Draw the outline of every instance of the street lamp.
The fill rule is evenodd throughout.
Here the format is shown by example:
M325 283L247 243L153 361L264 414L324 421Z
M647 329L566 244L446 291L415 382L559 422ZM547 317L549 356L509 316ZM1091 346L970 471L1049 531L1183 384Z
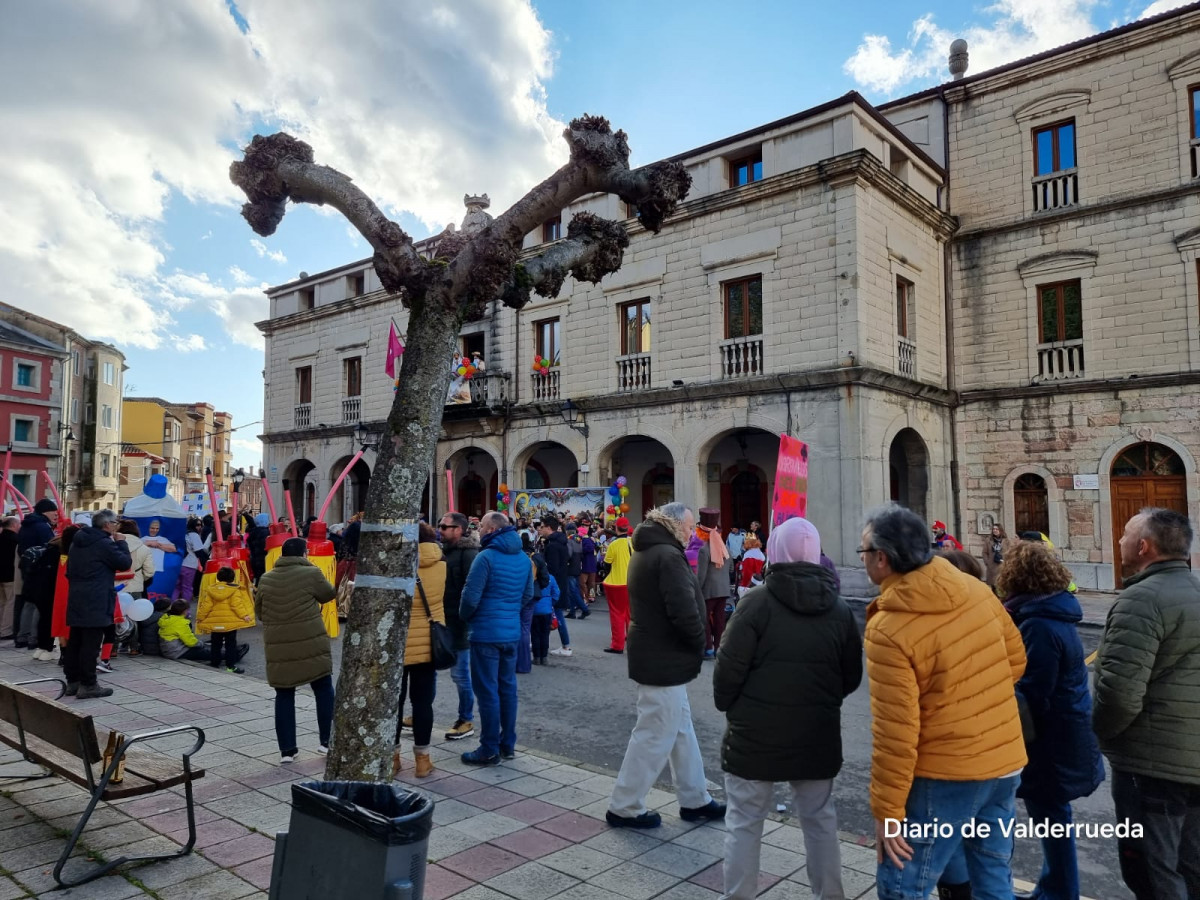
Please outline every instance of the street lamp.
M366 428L360 425L354 429L353 436L354 443L360 446L363 450L374 449L378 447L380 436L371 432Z
M579 432L586 438L588 435L588 425L582 421L583 410L574 403L570 398L562 402L561 411L564 423L569 427Z

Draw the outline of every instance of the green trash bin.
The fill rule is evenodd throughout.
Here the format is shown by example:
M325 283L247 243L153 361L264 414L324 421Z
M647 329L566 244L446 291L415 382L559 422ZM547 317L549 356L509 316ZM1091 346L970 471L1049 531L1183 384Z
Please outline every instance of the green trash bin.
M422 900L434 801L426 794L391 784L364 782L332 782L316 781L292 784L292 814L288 831L277 835L269 897L275 900Z

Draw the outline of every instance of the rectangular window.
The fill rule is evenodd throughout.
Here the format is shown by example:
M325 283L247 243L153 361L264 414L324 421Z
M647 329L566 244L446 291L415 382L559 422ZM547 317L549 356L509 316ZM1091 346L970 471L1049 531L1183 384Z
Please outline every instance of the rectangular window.
M725 338L728 339L762 334L762 280L760 275L723 284L724 302Z
M312 370L311 366L301 367L296 369L296 400L297 404L309 404L312 400Z
M636 204L630 203L624 203L625 214L627 218L640 218L640 213Z
M549 360L556 365L559 361L561 348L560 343L560 319L554 318L535 323L536 345L536 353L544 359Z
M72 371L75 376L79 376L81 372L81 364L79 351L73 351L71 355L72 361Z
M1035 166L1035 176L1041 176L1076 168L1075 121L1071 120L1033 131Z
M365 293L365 274L360 273L347 276L347 298L357 297Z
M212 437L211 433L205 433L204 435L203 444L205 448L212 448Z
M95 415L94 404L88 403L85 407L85 424L90 425L94 423L95 419Z
M224 452L228 455L231 451L231 442L229 438L226 438L224 442Z
M650 352L651 324L651 304L649 299L641 299L618 306L621 332L621 347L620 352L622 356Z
M25 473L12 473L10 477L13 485L21 494L26 495L30 492L29 479L29 475Z
M352 357L344 360L344 381L346 397L357 397L361 395L361 357Z
M1194 141L1200 141L1200 85L1194 85L1189 87L1190 108L1190 138Z
M761 149L757 149L753 154L729 162L730 180L730 187L735 187L759 181L763 178L762 157Z
M315 308L315 288L304 288L299 291L299 305L298 307L300 311L307 311Z
M36 375L36 366L29 364L18 363L16 367L16 384L21 387L32 388L36 387L35 381Z
M70 402L70 419L72 423L80 423L80 402L79 398L72 398Z
M113 426L113 409L110 405L104 404L101 407L101 423L102 427L111 429Z
M101 454L100 458L101 464L101 473L102 477L108 477L110 473L110 458L108 454Z
M103 382L107 385L115 385L115 364L110 362L105 362L103 365Z
M89 356L86 365L86 378L93 381L96 377L96 360L94 356Z
M34 443L36 440L36 424L34 420L30 419L16 419L13 423L13 441L19 443Z
M550 242L559 240L562 236L562 221L561 214L544 222L542 228L542 242Z
M1038 286L1039 306L1039 343L1046 343L1077 340L1082 340L1082 310L1080 282L1077 280L1055 284Z
M898 336L910 338L910 305L913 299L913 283L902 277L897 276L896 283L896 312L897 332Z

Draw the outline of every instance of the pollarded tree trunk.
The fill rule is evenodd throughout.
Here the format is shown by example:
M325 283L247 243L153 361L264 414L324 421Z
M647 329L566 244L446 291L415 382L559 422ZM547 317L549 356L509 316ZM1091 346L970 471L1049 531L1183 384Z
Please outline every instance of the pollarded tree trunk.
M344 175L314 163L311 147L285 134L254 138L242 161L231 164L231 180L249 197L242 214L259 235L271 235L285 214L287 202L329 203L343 213L375 248L374 265L384 287L398 293L411 314L399 381L368 492L360 540L354 602L345 631L333 740L325 774L331 780L387 780L398 712L404 649L417 573L417 536L420 498L434 460L457 335L463 321L480 317L491 300L499 296L507 306L520 309L533 293L555 297L567 276L594 283L619 268L628 239L622 225L583 212L572 218L566 238L527 260L519 257L524 236L583 195L609 192L638 207L641 224L656 232L686 194L692 181L680 163L659 163L630 171L625 133L612 131L606 119L585 116L572 122L564 135L571 148L571 160L489 225L473 235L446 233L438 238L432 259L418 255L411 239Z

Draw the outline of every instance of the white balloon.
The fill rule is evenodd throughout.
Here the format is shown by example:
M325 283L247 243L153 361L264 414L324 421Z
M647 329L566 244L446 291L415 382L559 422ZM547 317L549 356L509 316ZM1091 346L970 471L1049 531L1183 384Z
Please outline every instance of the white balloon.
M154 605L149 599L143 597L135 600L131 605L127 614L130 619L137 622L143 621L149 618L154 612Z
M119 591L117 596L121 611L124 616L129 616L131 608L136 601L136 599L124 591Z

